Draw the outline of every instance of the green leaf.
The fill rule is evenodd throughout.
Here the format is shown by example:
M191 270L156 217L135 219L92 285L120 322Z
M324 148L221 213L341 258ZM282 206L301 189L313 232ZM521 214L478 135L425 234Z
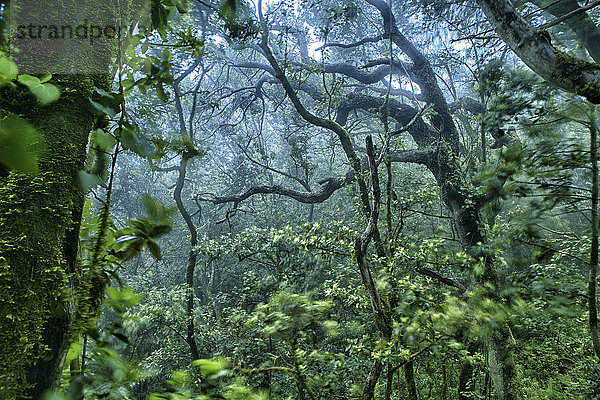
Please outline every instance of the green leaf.
M144 158L150 157L154 153L154 149L151 142L145 137L141 135L136 127L132 126L131 128L125 128L121 130L117 130L116 133L124 149L129 150L140 156Z
M151 196L147 194L143 194L142 199L144 206L148 215L151 219L164 222L177 211L175 207L167 207L159 202L155 201Z
M115 301L119 301L122 299L122 295L120 290L118 290L118 288L111 286L106 288L106 293L110 299L114 300Z
M116 111L112 109L90 99L89 101L94 108L101 113L104 114L108 115L110 118L114 118L116 114Z
M99 94L104 97L107 97L111 99L114 97L112 94L100 88L97 87L93 89Z
M163 86L162 84L158 84L156 89L159 100L163 103L167 102L167 101L169 97L165 91Z
M39 78L36 77L31 75L26 74L22 74L18 76L18 81L22 84L27 86L30 87L42 84Z
M125 248L123 255L123 259L125 260L129 260L138 255L141 251L142 250L144 241L143 240L134 241L134 242Z
M106 288L106 293L111 300L122 305L123 307L128 308L135 306L143 300L143 295L135 292L131 286L125 285L119 290L117 287L110 286Z
M118 132L118 136L124 149L128 150L132 150L136 148L138 144L138 137L135 131L128 129L123 129Z
M117 141L111 134L106 132L101 129L96 129L93 133L95 143L99 146L102 150L109 151L116 145Z
M7 168L18 170L27 173L38 173L37 158L41 140L40 136L30 124L26 120L11 113L10 113L0 120L0 163L4 164Z
M118 244L140 239L140 237L136 235L124 235L119 237L113 242L116 244Z
M135 81L131 78L132 79L128 78L123 80L122 81L121 83L124 89L129 88L129 87L134 85Z
M35 95L42 105L46 105L57 100L60 96L60 90L55 86L51 84L47 83L39 86L30 87L31 92Z
M87 193L90 189L94 188L99 185L103 187L106 185L99 176L85 172L86 171L80 171L78 175L78 179L81 186L84 192Z
M149 232L150 228L150 221L146 220L137 219L133 219L129 221L129 225L131 225L135 230L141 234L146 234Z
M47 74L41 77L43 78L40 78L40 83L45 83L49 81L52 77L52 74Z
M83 346L80 342L76 341L71 344L68 351L65 362L70 364L70 362L78 357Z
M42 78L43 80L31 75L26 74L22 74L18 76L18 80L21 84L26 85L29 89L36 97L41 104L45 105L55 101L60 97L60 90L55 86L49 83L44 83L50 79L47 75Z
M156 238L164 234L169 233L172 229L173 228L169 225L163 224L155 226L150 230L149 235L149 237L154 238Z
M142 196L142 200L148 216L154 219L158 219L160 218L158 208L159 208L157 203L151 196L147 194L143 194Z
M0 76L3 80L12 81L17 76L18 72L18 68L16 64L9 58L4 56L0 56Z
M200 368L201 372L206 376L210 376L216 374L222 370L228 367L229 363L226 359L201 359L193 361L194 365Z
M160 248L152 239L148 239L146 242L148 249L152 255L155 259L160 260L162 259Z

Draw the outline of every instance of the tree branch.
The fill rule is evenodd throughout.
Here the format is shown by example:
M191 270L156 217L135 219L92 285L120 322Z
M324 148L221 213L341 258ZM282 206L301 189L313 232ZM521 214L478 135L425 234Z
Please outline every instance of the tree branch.
M220 196L204 197L205 194L196 194L194 198L196 202L202 201L206 202L210 202L216 205L228 203L234 203L235 209L240 203L257 194L275 194L291 198L300 202L307 204L319 204L324 202L331 197L334 192L356 181L354 171L350 170L345 176L324 178L316 182L321 186L318 190L310 192L304 192L287 188L281 185L259 185L250 187L243 193L238 195ZM390 153L391 162L406 163L415 163L424 165L428 165L430 158L430 152L418 150L404 150Z
M529 0L534 4L556 17L557 19L542 27L543 29L547 29L550 25L555 25L556 23L563 22L576 34L579 42L586 48L588 53L596 63L600 63L600 30L593 20L580 6L577 0L565 0L555 1L545 6L546 0ZM597 6L600 2L596 2L592 5Z
M523 62L544 79L553 84L569 92L581 95L593 104L600 104L600 65L582 60L559 50L552 45L546 31L538 31L517 12L511 2L507 0L476 0L498 34Z
M447 285L454 287L458 289L463 293L467 290L465 286L460 282L453 278L444 275L436 271L424 266L420 266L416 268L416 272L428 276L437 280Z
M308 204L314 204L321 203L328 199L335 191L355 181L354 173L350 172L345 177L330 177L322 179L318 182L321 186L318 190L311 192L304 192L291 189L278 185L260 185L251 187L243 193L238 195L222 196L216 196L212 198L205 198L200 195L194 196L200 201L208 201L214 204L234 203L235 208L243 201L257 194L276 194L291 198L297 201Z
M390 157L391 161L397 163L413 163L425 165L428 165L430 161L430 151L412 150L405 150L403 151L391 152Z
M435 125L437 130L441 133L441 137L450 145L455 154L458 154L459 148L459 136L449 111L447 103L443 94L437 83L437 77L425 55L418 50L400 31L396 25L396 21L389 4L383 0L364 0L379 10L383 20L385 33L393 42L397 46L410 58L413 63L411 78L419 85L427 103L431 103L437 113Z
M377 36L365 38L359 41L352 43L348 44L338 43L328 43L315 49L319 51L325 48L330 47L337 47L346 49L351 48L357 47L367 43L375 43L380 41L386 38L386 34L382 34Z

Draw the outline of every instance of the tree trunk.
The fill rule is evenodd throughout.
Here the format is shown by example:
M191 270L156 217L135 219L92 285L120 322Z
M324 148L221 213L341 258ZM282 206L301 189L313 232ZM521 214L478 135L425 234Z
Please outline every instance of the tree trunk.
M516 371L513 356L512 358L514 344L512 342L508 328L504 329L499 329L489 334L486 338L487 362L491 379L494 385L496 396L498 400L519 400L523 398L521 392L520 383Z
M178 176L176 186L174 192L174 198L179 212L185 222L190 234L190 248L188 252L188 258L186 266L186 341L190 349L190 354L193 360L199 359L200 357L194 333L194 283L195 269L197 261L197 254L195 250L197 243L197 231L189 213L185 207L181 197L181 193L184 185L187 168L187 158L184 154L178 168Z
M190 245L186 267L186 341L190 349L190 353L193 360L199 359L200 357L195 337L194 318L194 294L195 272L197 260L197 254L195 248L198 243L198 238L197 230L187 209L182 199L182 192L185 185L188 162L193 156L186 152L181 155L181 159L177 169L178 175L173 195L179 212L186 224L190 235ZM194 139L194 133L191 122L189 132L186 127L184 112L181 101L182 95L180 91L179 85L182 80L197 68L201 61L199 56L193 64L189 67L174 81L173 86L175 94L175 105L179 122L180 133L192 143ZM190 122L194 118L195 111L191 111Z
M93 114L89 102L95 83L91 76L68 76L54 76L53 83L61 88L62 95L56 102L44 107L37 105L30 94L17 89L6 89L0 101L3 109L20 114L31 123L42 136L44 149L38 160L40 173L34 176L12 171L0 179L0 313L0 394L2 398L13 398L25 395L38 400L45 391L56 386L61 372L69 342L70 329L73 321L73 276L79 273L76 261L79 229L83 198L77 178L78 173L84 166L88 136L93 122Z
M589 324L592 340L593 348L596 355L600 360L600 340L598 334L598 325L597 306L596 291L598 264L598 171L597 136L596 115L593 113L590 120L590 150L592 181L591 204L591 217L592 233L590 255L590 269L587 296L588 298Z
M481 232L478 207L470 206L464 194L455 186L450 184L451 180L446 180L441 186L442 190L442 198L452 212L455 226L457 231L459 240L463 248L474 255L476 259L483 258L485 265L484 274L473 276L474 284L486 289L491 300L498 300L496 293L499 288L499 280L494 267L494 260L487 256L473 253L474 246L485 241ZM496 389L498 400L509 400L522 399L522 394L513 357L514 345L507 326L501 321L501 326L489 332L484 341L488 354L487 362L491 378Z
M386 387L385 396L385 400L391 400L393 383L393 378L394 370L390 362L388 360L387 367Z
M375 397L374 392L375 394L375 389L380 375L383 368L383 363L379 360L375 360L373 364L365 382L363 386L363 393L362 400L373 400Z
M407 391L407 400L418 400L418 397L416 385L414 373L414 366L412 361L409 361L403 366L406 383Z

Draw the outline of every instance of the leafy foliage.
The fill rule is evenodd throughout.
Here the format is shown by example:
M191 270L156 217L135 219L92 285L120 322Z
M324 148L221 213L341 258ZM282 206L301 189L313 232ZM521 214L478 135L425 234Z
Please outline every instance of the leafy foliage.
M114 233L115 240L112 245L111 253L120 259L125 260L129 260L138 254L143 248L147 248L155 259L159 260L162 258L159 245L156 243L156 239L165 234L169 233L172 230L170 218L174 212L174 208L169 208L155 201L148 195L143 195L143 201L148 217L143 219L133 219L128 222L128 227L121 229Z

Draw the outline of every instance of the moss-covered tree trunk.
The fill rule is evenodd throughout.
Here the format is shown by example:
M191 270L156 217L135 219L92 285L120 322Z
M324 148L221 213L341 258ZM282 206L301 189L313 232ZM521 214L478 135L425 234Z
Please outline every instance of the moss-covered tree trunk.
M503 300L499 294L500 282L495 265L495 260L491 257L480 253L477 249L477 243L485 243L479 213L482 203L475 205L476 201L469 201L472 195L469 191L463 192L459 186L451 183L459 181L449 172L441 178L436 176L442 192L442 199L452 212L454 223L460 243L465 250L469 252L477 259L483 259L485 268L482 274L472 272L473 285L479 290L484 290L486 298L499 302ZM523 396L514 358L514 340L510 334L509 328L506 322L501 322L498 326L489 330L483 338L487 353L487 364L494 386L498 400L521 400Z
M40 172L36 175L27 175L14 171L7 171L0 179L0 398L40 398L45 391L55 386L59 379L68 346L73 317L74 276L78 271L77 259L78 237L83 198L77 179L78 172L83 169L89 132L94 122L89 100L98 77L72 75L55 77L52 82L61 89L61 97L55 102L42 108L28 92L13 89L5 91L0 98L0 107L20 115L29 121L43 138L42 151L38 160Z

